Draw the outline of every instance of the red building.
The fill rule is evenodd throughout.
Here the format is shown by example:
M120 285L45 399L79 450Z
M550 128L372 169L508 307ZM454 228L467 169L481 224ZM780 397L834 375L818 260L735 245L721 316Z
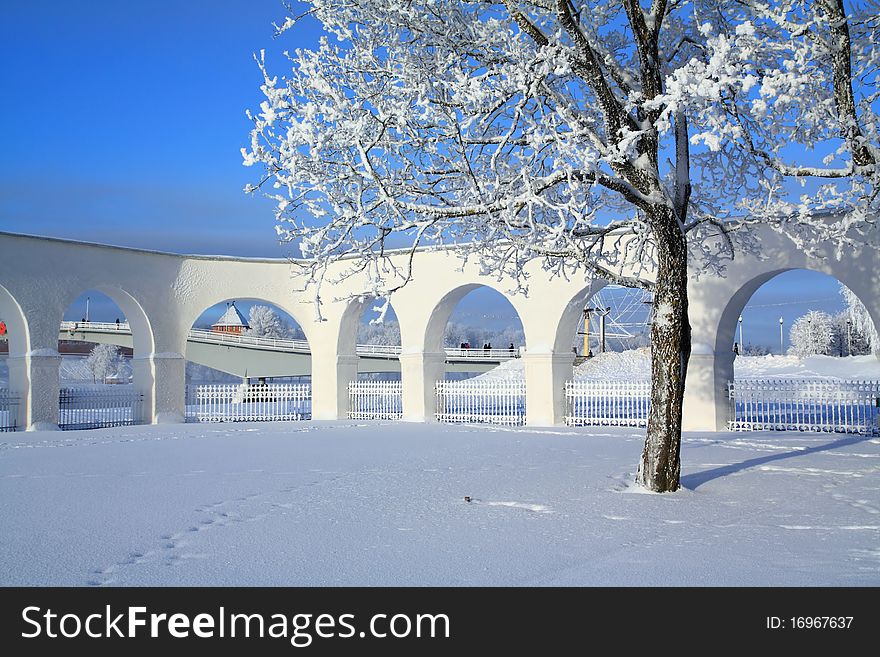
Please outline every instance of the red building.
M249 327L247 321L235 306L235 301L226 307L228 308L223 315L211 328L212 332L242 335Z

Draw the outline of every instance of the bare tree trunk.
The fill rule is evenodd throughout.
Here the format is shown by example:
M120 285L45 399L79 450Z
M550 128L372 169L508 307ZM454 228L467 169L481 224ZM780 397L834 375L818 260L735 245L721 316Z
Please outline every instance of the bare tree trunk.
M650 490L657 492L671 492L678 489L680 480L680 454L682 411L685 380L691 345L687 291L687 252L685 239L670 209L659 209L657 220L652 222L656 239L658 260L657 282L654 291L654 318L651 329L652 391L646 438L636 482Z

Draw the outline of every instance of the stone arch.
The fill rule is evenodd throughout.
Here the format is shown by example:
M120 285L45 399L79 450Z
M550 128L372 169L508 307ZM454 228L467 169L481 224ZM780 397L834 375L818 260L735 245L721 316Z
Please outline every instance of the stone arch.
M301 377L310 377L317 371L314 364L316 344L312 341L314 333L310 335L288 307L274 302L266 295L248 295L228 296L224 291L219 299L216 294L207 301L200 299L199 306L204 301L205 305L195 312L191 307L185 315L184 336L188 336L191 329L200 316L213 307L229 300L240 301L255 305L266 305L273 306L293 320L305 335L305 341L308 345L308 350L298 346L283 353L277 351L260 349L256 344L253 350L230 350L228 346L219 345L199 339L184 341L184 360L205 366L245 380L292 376Z
M563 308L557 322L552 349L554 353L561 354L569 352L571 340L576 331L584 309L589 300L609 284L605 279L595 279L573 294Z
M356 351L358 331L363 313L373 305L381 302L380 298L368 296L363 296L348 300L341 315L339 325L339 331L336 337L336 353L342 355L354 355ZM391 308L395 313L394 304L390 303Z
M529 330L526 322L528 315L519 298L513 297L489 282L482 281L476 282L459 284L443 293L440 299L433 303L425 326L421 335L408 335L413 329L401 321L402 344L421 344L425 353L432 353L443 352L443 337L446 326L454 310L460 301L469 293L481 287L485 287L495 291L507 300L514 309L523 327L526 345L529 345Z
M141 304L133 295L120 287L104 284L92 288L106 295L117 304L124 314L132 332L133 348L136 357L148 356L155 351L155 343L152 322Z
M90 285L79 283L76 290L68 289L60 308L62 314L58 319L59 324L64 313L82 293L89 289L98 291L110 298L122 311L131 329L133 349L135 358L148 357L154 353L155 347L155 340L152 323L143 306L135 296L120 286L104 283Z
M282 302L258 293L251 293L239 290L240 294L232 294L227 290L221 290L200 298L197 303L191 304L188 312L184 314L180 321L186 332L193 326L196 321L207 309L231 299L238 300L251 300L274 306L285 312L299 325L306 337L306 341L312 344L314 337L312 323L305 321L304 312L301 308L296 310L293 305L287 302Z
M720 314L715 331L714 353L721 354L730 351L737 328L737 322L745 307L759 288L778 276L789 271L804 270L824 274L847 286L864 304L875 325L880 327L880 309L864 288L864 284L852 276L834 269L805 266L789 266L768 270L750 277L741 283L727 300Z

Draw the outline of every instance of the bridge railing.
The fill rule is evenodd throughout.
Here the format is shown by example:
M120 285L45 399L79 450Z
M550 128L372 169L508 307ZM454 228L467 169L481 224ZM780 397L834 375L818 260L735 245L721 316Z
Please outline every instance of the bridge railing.
M310 353L309 343L305 340L263 337L246 334L241 335L194 328L188 332L189 339L198 342L216 344L234 344L287 352ZM468 360L498 362L512 359L520 356L519 349L445 348L446 357L453 360ZM130 325L126 322L83 322L63 321L60 330L72 333L80 331L127 334L131 333ZM400 345L358 344L355 352L361 357L398 358L402 350Z
M188 386L186 397L186 416L188 421L199 422L287 421L305 420L311 418L311 386L306 384L209 384Z
M508 380L483 380L474 379L457 381L436 381L437 406L436 417L438 421L450 423L482 423L506 425L524 425L526 416L525 381L520 379Z
M850 381L803 379L766 379L762 380L740 380L728 384L732 419L729 427L734 430L816 431L860 434L865 435L880 435L880 381Z
M122 333L129 334L131 330L128 322L122 322L118 323L112 322L85 322L63 321L60 326L61 331L66 331L70 332L85 331Z
M235 344L255 346L281 351L309 353L310 349L308 342L303 340L261 337L245 334L241 335L221 333L202 329L190 329L189 334L189 339L200 342L223 344Z
M566 382L565 387L566 408L565 423L570 426L604 425L609 426L646 426L650 407L651 382L647 381L576 380Z
M448 358L459 360L475 360L498 361L508 360L519 357L519 350L515 348L513 349L504 349L462 348L445 348L445 352Z

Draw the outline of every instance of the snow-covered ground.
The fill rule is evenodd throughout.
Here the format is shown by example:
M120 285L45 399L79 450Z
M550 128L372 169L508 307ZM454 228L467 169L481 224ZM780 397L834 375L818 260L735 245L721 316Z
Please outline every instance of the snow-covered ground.
M801 359L795 356L767 356L737 356L734 362L736 379L799 378L825 378L847 380L880 380L880 361L872 355L846 357L812 356ZM650 380L650 353L648 348L600 354L575 367L574 379L607 380ZM480 380L512 380L524 378L524 366L521 358L505 362L476 378Z
M643 438L641 431L623 428L518 428L352 422L142 426L66 433L19 433L0 435L0 585L18 585L880 585L880 440L830 434L692 433L683 444L684 490L668 495L639 494L631 485Z

